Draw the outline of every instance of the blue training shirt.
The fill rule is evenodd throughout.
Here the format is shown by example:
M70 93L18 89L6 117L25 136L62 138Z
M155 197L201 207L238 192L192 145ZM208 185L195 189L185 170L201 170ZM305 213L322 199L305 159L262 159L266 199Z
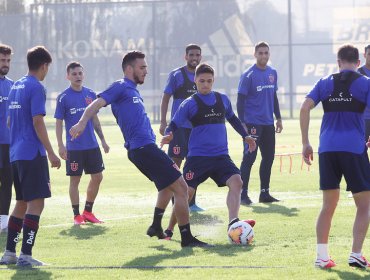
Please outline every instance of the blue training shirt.
M208 156L208 157L228 154L228 147L226 127L224 123L218 123L216 124L210 124L197 126L192 128L188 146L188 157L195 156ZM179 107L172 121L179 127L181 127L182 123L189 121L196 113L199 107L193 97L189 97ZM229 99L225 94L221 94L222 100L225 110L225 118L229 119L234 116L231 103ZM205 95L198 93L195 94L200 97L203 102L208 105L212 105L216 103L216 97L213 91L209 94Z
M46 113L45 105L46 99L46 90L36 77L32 76L25 76L14 83L9 94L8 101L8 105L10 121L10 161L13 162L19 160L31 160L35 158L39 152L41 156L46 156L46 152L44 147L38 137L33 125L33 117L40 115L44 116Z
M170 72L167 81L164 91L164 94L168 94L173 96L174 92L185 83L184 78L182 73L180 69L182 68L184 69L187 76L190 81L194 81L195 75L195 73L187 70L187 67L180 67ZM171 112L171 119L173 118L177 110L180 105L184 100L185 99L174 99L173 97L173 100ZM190 122L191 121L187 121L183 123L181 127L187 128L191 128L192 126Z
M278 90L277 81L277 71L268 65L265 70L258 68L255 63L254 65L247 69L241 76L238 88L238 94L245 95L244 116L239 116L242 122L251 124L262 125L273 125L274 123L273 115L274 111L274 93Z
M135 149L145 145L155 143L156 139L146 112L145 111L144 103L135 83L127 78L124 78L113 83L109 88L98 95L98 97L102 98L106 101L107 105L111 104L111 108L125 140L125 148L129 150Z
M319 153L337 151L352 152L350 153L362 154L365 148L364 133L364 127L363 114L349 111L344 111L342 112L325 112L323 116L320 133ZM334 89L334 83L333 76L330 75L319 80L311 91L306 97L310 98L315 102L315 106L320 102L327 99L332 93ZM370 79L364 76L361 76L352 83L349 89L352 98L354 98L368 106L370 105Z
M66 137L66 146L67 150L85 150L97 148L99 146L96 137L94 133L94 127L92 119L87 122L86 128L82 134L77 138L71 141L71 137L69 133L70 128L78 122L86 108L92 101L96 99L96 95L90 88L82 87L82 91L76 91L70 87L63 91L57 98L57 103L54 118L65 121Z
M364 119L366 120L370 120L370 107L367 107L365 110L364 115ZM365 73L367 77L370 77L370 70L368 69L364 66L361 67L362 69Z
M7 102L10 89L14 82L5 76L4 78L0 78L0 144L9 144L10 142L9 128L7 126L7 114L8 116Z

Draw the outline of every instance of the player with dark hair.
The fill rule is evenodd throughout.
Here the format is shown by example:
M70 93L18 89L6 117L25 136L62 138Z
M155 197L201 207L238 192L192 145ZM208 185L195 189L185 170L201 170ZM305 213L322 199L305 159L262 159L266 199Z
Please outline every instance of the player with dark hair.
M90 89L83 86L84 74L83 66L78 62L73 61L66 66L67 74L67 78L70 82L70 86L57 97L57 103L54 117L56 118L56 133L58 144L60 157L66 161L67 176L70 176L70 180L69 193L74 215L74 225L83 225L87 221L93 223L102 223L92 212L93 205L97 196L101 182L103 178L102 172L104 169L104 165L100 149L94 133L94 130L99 137L103 148L107 154L109 151L109 147L106 142L104 137L98 116L96 114L87 124L87 128L79 138L72 141L68 132L71 127L78 122L85 109L92 101L96 99L96 94ZM87 189L85 207L82 215L80 214L79 205L79 184L83 171L91 176ZM67 147L64 145L62 137L63 131L63 120L65 121L66 131L66 141Z
M275 132L280 133L283 129L277 94L277 74L276 70L267 65L270 55L269 45L265 42L260 42L255 45L255 53L256 63L244 72L240 79L238 91L237 108L239 118L245 126L250 135L256 138L257 149L251 153L248 150L248 144L244 142L244 154L240 169L243 182L243 186L241 196L241 204L249 205L253 203L248 194L248 188L251 170L256 159L258 148L260 149L262 158L259 171L260 177L260 189L259 202L268 203L280 201L270 195L270 184L271 170L275 154ZM273 115L274 113L277 120L275 130Z
M174 207L179 224L181 235L181 247L204 247L210 245L195 238L191 233L189 221L189 212L187 200L187 186L179 171L177 166L155 143L155 135L153 131L148 117L145 111L143 100L137 88L137 84L143 84L147 73L147 65L145 59L145 54L139 51L131 51L124 55L122 62L122 67L124 74L124 78L115 82L106 90L99 94L97 99L92 102L85 110L79 122L69 130L73 140L83 133L88 121L97 113L99 109L110 104L115 117L125 140L125 147L128 151L128 158L145 176L155 183L158 191L157 201L154 213L152 225L147 229L147 235L151 236L157 236L160 240L165 237L161 224L163 215L168 204L173 195L175 199Z
M9 146L10 141L9 130L7 126L7 102L10 89L14 82L6 76L9 71L12 52L11 47L0 43L0 233L2 232L6 233L8 228L9 210L11 202L12 192L12 185L13 181L9 153Z
M310 144L308 135L310 118L310 112L318 103L322 103L324 111L320 133L319 156L320 188L323 192L323 205L316 224L317 246L317 258L314 266L321 268L330 268L336 265L330 258L328 251L328 242L331 223L340 195L339 185L343 175L347 184L347 191L351 191L357 208L355 220L353 226L353 236L352 251L348 261L350 266L363 268L370 267L370 263L366 260L362 254L363 243L369 226L370 200L370 166L364 139L364 130L363 113L366 106L370 106L370 80L356 71L360 63L358 49L351 45L345 45L339 48L337 59L340 72L330 75L319 80L303 102L300 114L300 122L303 148L302 152L304 161L310 166L313 154L313 150Z
M166 119L169 101L173 95L173 100L171 114L171 119L172 119L180 104L187 98L196 93L196 85L194 81L194 77L195 69L201 60L201 47L195 44L189 44L185 50L185 57L186 65L176 69L170 72L161 102L161 116L160 131L161 135L164 135L165 128L167 127L167 119ZM172 141L169 143L168 154L173 160L180 169L181 167L182 161L186 156L188 152L188 145L190 132L192 127L190 122L186 122L174 132ZM190 211L203 211L203 209L196 205L195 200L196 192L189 203Z
M188 185L189 199L192 197L199 184L211 177L219 187L228 186L229 190L226 201L229 213L229 226L238 221L238 216L240 204L240 194L242 186L242 182L239 169L235 165L228 154L227 133L225 123L226 119L239 134L248 145L249 153L256 149L255 139L250 137L240 121L234 114L229 98L224 94L212 91L212 87L214 82L214 70L210 65L203 63L198 65L195 71L195 82L197 86L197 93L184 101L180 106L170 124L166 130L166 135L162 137L161 145L167 144L171 142L173 138L173 133L185 122L191 122L193 128L190 135L189 144L189 151L183 171L185 179ZM170 240L174 226L171 219L170 224L166 233ZM255 222L249 221L253 227ZM171 230L170 234L167 233Z
M8 101L10 132L10 159L12 163L16 196L16 203L13 211L9 219L6 249L0 261L1 264L16 264L20 266L40 266L45 264L33 258L32 252L39 226L40 216L44 207L44 199L51 196L48 162L48 158L52 166L59 169L61 164L60 160L54 152L50 142L44 121L46 96L46 91L40 82L46 77L52 59L50 54L44 46L37 46L28 50L27 56L28 68L28 74L15 82L10 91ZM18 259L16 255L16 243L23 228L23 235L21 251Z
M370 45L366 45L364 55L365 61L364 65L358 68L358 72L359 72L363 75L370 77ZM365 137L366 141L370 141L370 108L368 107L367 107L364 113L365 127Z

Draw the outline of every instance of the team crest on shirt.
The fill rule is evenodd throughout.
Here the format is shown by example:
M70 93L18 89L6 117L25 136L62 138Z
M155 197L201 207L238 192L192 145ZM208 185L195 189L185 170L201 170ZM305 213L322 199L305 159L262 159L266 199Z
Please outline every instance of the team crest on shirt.
M93 100L91 97L85 97L85 101L87 105L91 104Z
M70 167L73 172L74 170L74 172L78 170L78 163L74 162L72 162L71 164L70 162Z
M193 173L190 169L185 175L185 179L188 181L192 180L194 176L194 171Z
M173 152L175 155L179 155L181 151L181 148L179 146L175 146L174 148L173 146Z
M251 127L251 131L250 129L252 135L255 135L257 132L256 128L254 126L252 129Z
M269 81L271 84L274 83L275 79L274 75L270 74L269 77Z

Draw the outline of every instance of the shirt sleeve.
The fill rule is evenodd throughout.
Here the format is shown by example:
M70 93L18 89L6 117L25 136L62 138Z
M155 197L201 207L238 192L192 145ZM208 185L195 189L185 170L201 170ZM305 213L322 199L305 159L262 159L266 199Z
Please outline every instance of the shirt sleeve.
M172 121L178 126L176 127L181 127L181 125L187 121L192 117L190 111L192 104L196 102L190 102L193 100L190 97L182 102L175 113L173 118Z
M165 95L166 94L172 95L174 92L176 88L175 76L174 76L173 72L171 72L168 77L167 81L164 91Z
M65 94L60 94L62 95L59 95L56 101L56 110L55 108L54 118L57 119L63 120L65 117L65 109L64 100Z
M225 109L225 115L226 119L229 119L235 115L232 108L232 105L229 98L226 95L222 95L222 98Z
M120 93L121 93L118 87L119 84L118 83L114 83L104 91L97 95L97 97L103 98L106 102L106 106L107 106L116 101L120 98Z
M34 117L38 115L42 115L45 116L46 114L45 101L46 103L46 92L45 88L41 85L33 88L30 96L31 106L31 113L32 117Z
M250 75L247 75L247 73L243 73L245 74L242 74L239 82L238 89L238 96L239 94L244 95L248 95L248 90L250 86L250 80L251 82Z
M313 100L315 104L315 107L321 100L320 101L320 96L321 86L322 80L319 80L315 85L313 89L306 95L306 98L309 98Z

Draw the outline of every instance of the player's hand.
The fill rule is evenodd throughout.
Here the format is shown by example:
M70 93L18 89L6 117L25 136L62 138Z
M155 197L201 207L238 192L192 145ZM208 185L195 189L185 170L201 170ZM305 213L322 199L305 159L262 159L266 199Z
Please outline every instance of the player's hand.
M256 139L250 136L246 136L244 139L244 142L248 144L248 151L251 152L255 151L256 149Z
M280 119L279 118L276 122L276 133L281 133L283 129L282 120Z
M105 153L109 153L110 149L109 145L108 145L104 139L101 141L101 143Z
M370 137L369 135L368 142L366 144L367 147L370 148Z
M58 151L59 155L63 160L67 160L67 151L65 146L63 145L59 147Z
M307 165L311 165L313 160L313 150L310 144L306 144L304 145L303 146L302 153L303 159Z
M173 133L171 132L168 134L163 136L160 142L160 147L162 148L165 144L169 144L172 141L173 137Z
M162 136L164 136L166 127L167 127L167 123L165 122L161 122L160 125L159 131Z
M71 134L72 139L71 139L72 141L78 137L82 134L86 126L87 125L80 122L78 122L78 123L71 127L70 131L69 129L70 136Z
M57 168L58 170L61 166L61 162L60 160L54 152L53 152L49 154L48 153L48 158L51 164L52 169L53 168Z

